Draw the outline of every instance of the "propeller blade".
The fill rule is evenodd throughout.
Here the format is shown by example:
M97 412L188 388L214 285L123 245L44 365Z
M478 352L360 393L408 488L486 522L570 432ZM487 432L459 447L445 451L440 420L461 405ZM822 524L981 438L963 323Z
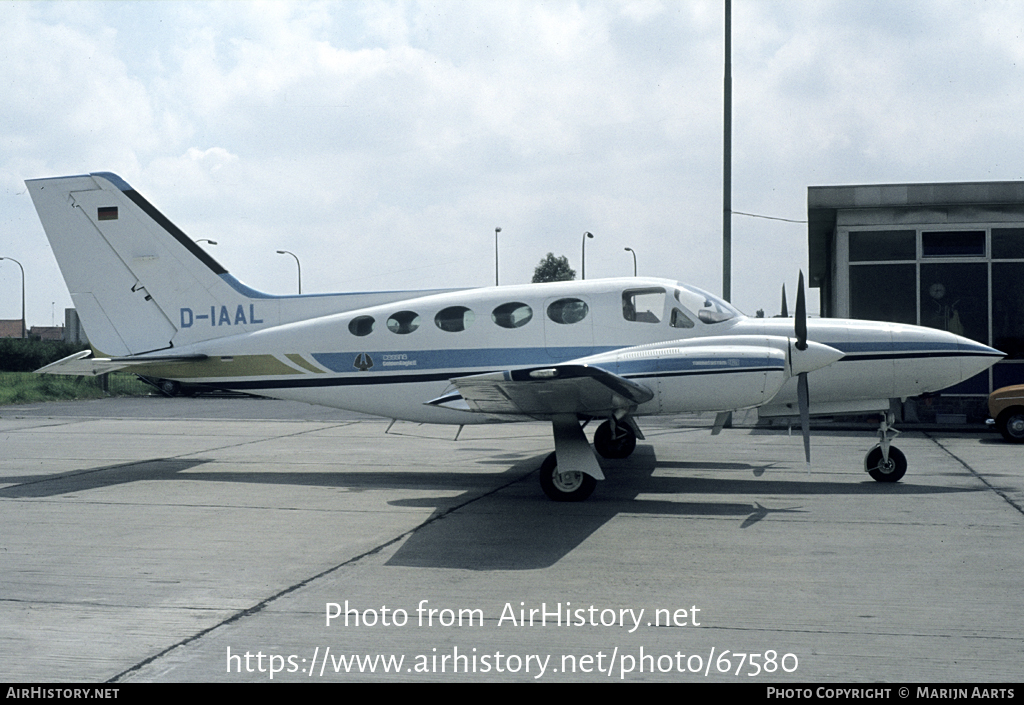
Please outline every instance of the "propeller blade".
M796 348L802 351L807 349L807 324L803 274L801 269L799 275L795 314L795 322Z
M804 445L806 462L810 465L810 441L809 418L809 393L807 379L807 373L803 372L798 375L798 401L801 427Z
M784 318L788 317L788 307L785 286L784 282L782 288L782 297L780 317Z

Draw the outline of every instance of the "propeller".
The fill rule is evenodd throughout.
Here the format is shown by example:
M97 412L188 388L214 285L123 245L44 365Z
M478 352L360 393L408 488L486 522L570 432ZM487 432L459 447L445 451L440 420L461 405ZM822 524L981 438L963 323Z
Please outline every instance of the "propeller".
M796 345L797 349L802 351L807 349L807 331L806 310L803 273L799 271L798 288L795 315L795 330L797 341Z
M810 464L809 399L809 392L807 378L807 372L799 372L798 377L798 401L800 420L804 444L806 463ZM808 349L807 338L807 330L806 309L803 274L801 269L799 273L794 326L796 338L795 346L797 350L804 351Z
M790 338L789 360L790 374L797 377L798 408L804 444L806 462L810 465L809 399L808 372L826 367L843 358L843 352L835 348L816 341L809 341L805 297L804 278L801 270L799 274L794 320L794 338Z
M780 316L778 317L787 318L788 316L788 310L787 299L786 294L785 285L783 282L782 289L782 298Z

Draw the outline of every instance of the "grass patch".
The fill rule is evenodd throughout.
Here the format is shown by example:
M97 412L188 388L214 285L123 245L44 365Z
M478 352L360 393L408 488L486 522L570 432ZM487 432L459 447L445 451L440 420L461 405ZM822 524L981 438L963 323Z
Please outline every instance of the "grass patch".
M100 378L62 375L41 375L30 372L0 372L0 405L21 404L62 400L72 400L102 398L110 396L147 396L154 390L132 374L114 372L108 375L108 391L102 388Z

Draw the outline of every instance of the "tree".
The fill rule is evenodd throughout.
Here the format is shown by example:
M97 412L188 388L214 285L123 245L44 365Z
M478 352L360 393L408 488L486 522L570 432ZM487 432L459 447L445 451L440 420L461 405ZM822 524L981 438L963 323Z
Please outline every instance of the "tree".
M532 281L534 283L562 281L575 280L576 273L574 269L570 268L568 260L566 256L555 257L550 251L540 262L535 269Z

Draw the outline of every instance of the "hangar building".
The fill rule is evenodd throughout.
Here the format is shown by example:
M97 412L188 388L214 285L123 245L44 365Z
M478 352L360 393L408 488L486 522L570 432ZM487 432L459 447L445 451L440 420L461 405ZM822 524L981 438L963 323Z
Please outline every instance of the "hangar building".
M944 398L959 399L961 410L977 410L990 390L1011 384L1024 384L1024 182L953 183L808 187L809 286L819 287L821 316L891 321L927 326L957 333L1006 352L1007 358L987 371L942 393Z

